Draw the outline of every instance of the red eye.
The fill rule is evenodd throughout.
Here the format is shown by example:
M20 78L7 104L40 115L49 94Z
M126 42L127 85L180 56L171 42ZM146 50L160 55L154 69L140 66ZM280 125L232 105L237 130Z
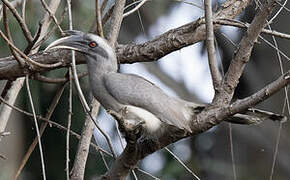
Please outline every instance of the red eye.
M90 42L89 45L89 47L93 48L97 46L97 43L95 42Z

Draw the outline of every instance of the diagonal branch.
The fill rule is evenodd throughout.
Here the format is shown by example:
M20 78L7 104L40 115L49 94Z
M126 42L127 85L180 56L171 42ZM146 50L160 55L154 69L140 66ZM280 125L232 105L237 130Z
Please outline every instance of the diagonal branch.
M10 104L14 104L19 93L24 83L24 78L19 78L18 79L19 75L16 80L11 83L12 84L8 91L5 97L5 98ZM6 128L7 123L12 111L12 109L3 104L1 104L0 107L0 117L2 117L1 121L0 122L0 131ZM44 33L47 31L49 24L49 22L45 19L49 19L45 17L43 19L43 23L41 27L40 32L39 38L42 38ZM56 10L60 2L60 0L55 0L50 2L51 9ZM24 77L29 72L28 70L30 69L18 68L20 67L16 68L21 71L23 74ZM36 53L38 50L38 48L31 50L31 52L26 52L29 53L33 54ZM17 2L18 1L13 1L11 4L16 6L17 4L18 3L13 4L13 2ZM9 68L12 67L8 65L7 67ZM22 51L21 53L18 53L21 55ZM13 80L16 78L12 78ZM9 41L6 42L9 43ZM1 20L1 15L0 18Z
M48 14L53 20L55 24L60 31L62 34L63 32L63 31L59 24L57 19L54 14L56 10L52 11L51 11L49 7L44 0L41 0L41 2L44 8L47 12Z
M124 5L125 7L126 0L117 0L119 1L115 1L114 10L112 15L111 20L110 26L108 34L108 40L111 46L115 49L115 44L117 41L117 40L119 33L123 17Z
M31 33L28 28L22 17L21 17L14 6L7 0L1 0L3 3L4 4L8 7L18 22L21 27L22 30L25 37L30 44L33 40L33 38L31 34Z
M11 35L9 26L8 21L6 6L4 4L3 9L3 19L4 29L7 37L9 41L13 43L13 41ZM21 67L24 67L25 61L22 59L21 58L15 51L12 47L13 46L9 45L9 50L10 48L11 53L18 62Z
M37 62L33 60L19 49L7 38L9 37L6 37L4 33L0 30L0 35L8 44L12 49L13 47L13 50L21 55L27 62L28 63L32 65L37 66L40 68L55 68L61 65L63 63L59 62L58 62L54 64L44 64Z
M275 1L273 0L263 5L254 18L246 33L243 37L240 43L239 47L235 56L233 60L232 60L228 70L222 83L222 87L223 91L222 92L219 96L217 100L218 101L222 104L226 104L230 102L234 93L234 91L237 85L247 63L250 59L250 56L254 45L259 35L264 27L266 23L267 18L270 15L274 8Z
M57 90L56 94L51 103L45 116L45 119L50 119L63 93L66 86L66 83L63 83L59 89ZM36 146L38 143L38 138L36 137L33 141L23 158L17 171L15 175L14 179L18 179L18 178L22 171L24 167L30 156L34 150ZM47 120L46 122L42 123L39 132L40 130L40 137L42 136L48 124Z
M127 174L130 172L129 170L135 167L138 161L158 150L167 146L167 145L175 142L186 137L196 135L208 130L209 129L235 114L246 110L249 108L254 106L268 98L289 84L290 84L290 71L289 71L256 93L244 99L236 101L232 105L225 107L219 107L209 110L203 111L191 120L191 126L192 134L183 133L175 129L167 129L169 133L164 133L165 135L157 140L152 140L146 139L140 140L136 143L127 145L125 149L115 162L109 171L101 179L105 179L109 177L113 179L126 179ZM284 120L285 118L281 119Z
M23 110L17 107L12 105L1 97L0 96L0 101L2 102L9 107L18 112L30 117L33 117L33 114ZM52 125L61 130L65 131L69 130L67 128L63 126L58 123L57 123L39 115L36 115L38 119L48 123L51 125ZM91 142L90 145L92 147L97 151L99 151L105 154L110 157L113 157L113 155L100 147L97 145ZM78 139L81 139L81 135L71 130L70 129L70 134Z
M153 61L159 59L172 52L178 50L182 48L196 43L200 41L205 40L205 32L204 19L200 19L193 22L171 30L152 40L145 43L140 44L136 45L134 44L122 45L117 46L116 51L119 62L124 63L131 63L138 62ZM226 18L233 18L240 14L245 7L252 1L250 0L242 1L228 0L222 7L213 17ZM47 53L42 53L36 54L31 56L31 58L38 62L43 63L48 63L52 64L58 62L61 57L63 62L63 66L68 66L71 59L70 53L67 51L60 50L58 51L54 51ZM25 71L16 64L11 57L9 57L0 59L0 79L6 79L19 77L25 75ZM77 58L77 63L85 63L83 56L79 55ZM47 71L44 69L35 69L37 70L31 71L31 73ZM214 25L215 29L218 29L220 25Z
M142 0L140 3L131 10L123 14L123 18L124 18L132 14L137 11L139 10L137 9L139 9L149 0Z

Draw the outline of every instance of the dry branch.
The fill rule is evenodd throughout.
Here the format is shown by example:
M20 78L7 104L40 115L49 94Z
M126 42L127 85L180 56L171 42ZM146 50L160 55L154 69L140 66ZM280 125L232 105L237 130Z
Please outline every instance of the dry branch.
M205 40L205 19L199 19L195 21L187 24L175 29L169 31L152 40L142 44L137 44L119 45L116 47L116 51L119 62L124 63L144 62L153 61L157 60L165 56L170 53L203 40ZM62 61L63 64L59 68L68 66L71 61L71 56L69 52L70 51L60 50L50 52L40 53L30 56L34 61L44 64L53 64ZM12 57L8 57L0 59L0 79L12 79L23 76L28 73L26 69L20 68ZM226 3L214 16L222 19L229 18L229 19L233 18L242 12L243 8L245 8L252 0L243 1L239 1L231 0ZM29 70L29 73L43 72L48 70L36 67L34 70ZM85 60L82 55L77 55L77 64L85 63ZM219 25L214 25L215 29L219 28Z
M212 78L213 86L215 90L216 91L217 91L220 85L221 80L222 82L222 77L220 72L218 66L216 55L215 46L214 42L215 40L213 23L212 14L212 5L211 0L204 0L205 11L206 31L206 44L207 48L208 60L209 65Z
M267 19L273 10L275 5L274 0L273 0L263 5L254 18L248 29L246 33L243 37L240 43L234 58L232 60L228 70L222 83L222 87L223 91L218 95L217 103L218 101L220 105L229 103L233 97L234 91L237 85L247 63L250 59L250 56L255 43L258 38L259 35L264 27L266 23Z
M170 128L171 133L167 133L172 136L161 137L157 141L144 139L135 143L129 142L124 151L113 164L112 167L103 178L120 179L125 179L129 172L136 166L137 162L146 156L182 138L192 135L198 134L207 130L221 122L226 118L231 116L238 112L245 110L253 106L269 97L290 83L290 72L286 73L275 81L258 92L247 98L237 101L230 105L229 103L232 97L233 92L243 71L245 65L249 57L255 41L263 28L265 20L270 13L273 7L271 3L270 5L265 7L264 11L257 14L255 19L249 27L247 35L242 40L240 48L233 61L223 85L226 94L221 94L219 98L223 106L219 106L211 109L207 109L203 111L195 117L193 117L191 124L192 134L187 134ZM201 18L193 22L167 32L152 40L142 44L119 45L116 50L118 59L121 63L130 63L156 60L172 52L206 39L205 28L205 19ZM9 57L0 59L0 79L11 79L23 76L28 73L33 73L46 71L49 69L43 68L38 68L31 70L24 69L19 66L13 57ZM69 66L71 59L71 55L69 51L61 50L56 50L49 52L41 53L30 56L34 61L41 63L52 64L62 61L62 67ZM249 0L243 1L231 0L226 2L218 12L214 16L214 22L220 19L232 19L242 12L243 10L251 1ZM111 42L113 45L117 37L119 26L110 33ZM78 53L77 58L77 63L85 63L84 57ZM112 17L116 25L120 26L122 20ZM213 29L217 29L221 26L216 22ZM237 72L235 68L239 68L238 73L234 76L233 71ZM248 48L242 49L247 44ZM116 4L116 8L121 7Z
M229 104L232 98L233 93L246 64L249 60L253 46L264 26L267 18L271 13L274 8L274 1L265 4L261 10L257 13L248 30L246 35L242 39L238 50L222 83L222 87L215 98L216 101L213 102L215 106L210 105L200 113L192 117L191 126L192 133L189 133L177 130L174 128L167 128L168 132L163 136L158 138L158 140L154 139L142 139L134 142L128 141L125 149L115 162L113 164L110 170L101 179L118 179L125 180L130 170L134 168L139 161L148 155L164 147L185 137L199 134L213 127L236 113L246 110L251 107L264 100L290 83L290 72L287 72L278 79L255 94L242 100L236 102L231 105Z

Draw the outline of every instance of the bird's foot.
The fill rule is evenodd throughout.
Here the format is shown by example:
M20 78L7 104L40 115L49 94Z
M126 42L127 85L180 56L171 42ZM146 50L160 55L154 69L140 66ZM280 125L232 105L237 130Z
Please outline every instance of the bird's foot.
M125 135L125 138L128 143L134 143L141 137L142 127L142 125L146 122L135 116L134 115L134 114L129 112L127 107L124 107L118 112L111 110L107 110L107 112L111 115L117 120L119 127L120 131Z

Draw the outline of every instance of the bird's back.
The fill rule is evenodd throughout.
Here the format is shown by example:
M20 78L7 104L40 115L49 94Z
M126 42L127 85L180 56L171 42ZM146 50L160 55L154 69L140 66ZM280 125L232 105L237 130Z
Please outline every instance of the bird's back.
M122 104L127 105L131 105L142 108L150 112L160 119L163 122L167 123L167 124L176 126L182 129L190 130L188 126L186 105L185 102L176 99L171 97L166 94L158 87L151 82L139 76L131 74L111 73L104 77L104 82L106 87L108 91L116 100Z

